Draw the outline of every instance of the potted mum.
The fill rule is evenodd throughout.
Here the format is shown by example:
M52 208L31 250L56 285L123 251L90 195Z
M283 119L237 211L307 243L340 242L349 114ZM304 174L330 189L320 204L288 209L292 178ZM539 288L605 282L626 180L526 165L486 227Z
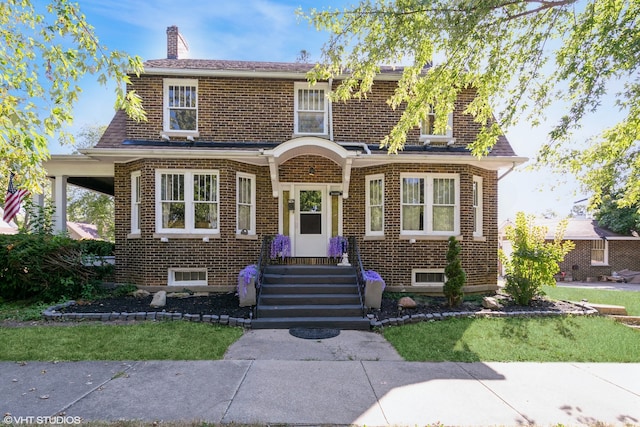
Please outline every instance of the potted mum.
M253 264L247 266L241 270L238 276L238 283L237 287L240 304L238 305L242 307L252 306L256 305L256 291L258 271L257 265Z
M364 300L365 307L377 309L381 308L382 293L386 285L381 276L375 270L368 270L364 272L365 285Z

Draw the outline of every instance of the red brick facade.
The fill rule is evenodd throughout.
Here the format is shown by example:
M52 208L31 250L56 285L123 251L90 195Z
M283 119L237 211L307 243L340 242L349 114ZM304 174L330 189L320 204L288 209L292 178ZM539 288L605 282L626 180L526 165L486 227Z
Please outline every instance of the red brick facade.
M566 255L563 262L559 264L560 271L567 273L565 277L580 281L584 281L588 278L593 278L597 279L603 276L610 276L614 272L620 271L626 269L634 271L640 271L640 241L636 240L608 240L608 263L605 265L592 264L591 260L592 240L573 240L575 248Z
M459 225L462 247L462 261L469 286L495 286L497 282L497 210L498 198L497 165L489 163L486 168L467 152L457 151L430 154L426 152L393 156L378 151L377 157L366 154L363 146L359 155L340 147L344 159L337 161L326 148L324 154L310 143L308 152L298 151L277 165L277 179L271 166L254 148L255 156L249 160L229 154L228 143L247 143L240 150L251 150L252 143L271 143L273 148L294 138L294 80L257 78L200 76L191 78L198 80L198 147L177 147L161 140L163 129L163 78L177 78L167 75L146 75L132 79L132 86L142 98L149 121L142 123L126 122L126 145L122 145L122 152L135 147L137 155L117 160L115 169L117 282L154 286L167 284L169 270L176 268L206 269L209 286L229 286L236 282L238 273L245 265L257 262L262 237L282 232L283 190L273 183L320 184L331 187L344 185L345 171L349 169L348 198L341 199L341 226L343 235L357 237L365 269L376 269L390 286L411 286L413 268L445 269L446 236L418 238L415 242L401 235L400 206L401 173L453 173L459 180ZM157 169L198 170L216 171L219 175L219 232L205 241L198 235L179 236L165 235L156 232L156 173ZM374 86L374 92L365 100L333 104L331 121L333 140L339 142L377 145L387 135L399 118L401 111L394 111L385 103L397 83L390 81L378 81ZM255 175L256 186L256 236L237 235L236 227L236 176L238 172ZM384 174L384 237L365 237L366 198L366 177L374 174ZM462 112L474 95L470 89L459 97L453 120L454 147L462 148L473 141L480 128ZM481 237L474 237L472 188L474 176L482 177L483 231ZM131 235L131 175L140 171L140 234ZM422 146L417 126L407 139L407 145ZM199 149L197 157L189 153L191 149ZM227 147L224 155L215 150ZM187 141L171 136L173 142ZM143 143L154 142L150 149ZM147 148L147 155L139 154ZM172 149L176 156L168 156Z

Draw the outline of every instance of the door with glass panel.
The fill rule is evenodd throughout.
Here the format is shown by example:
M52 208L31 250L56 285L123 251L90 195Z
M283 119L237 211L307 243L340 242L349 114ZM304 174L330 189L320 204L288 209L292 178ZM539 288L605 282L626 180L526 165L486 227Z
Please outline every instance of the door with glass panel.
M327 205L326 194L326 188L318 187L305 187L297 188L296 195L295 238L295 252L294 256L303 257L323 257L327 256L327 250L328 234L326 220Z

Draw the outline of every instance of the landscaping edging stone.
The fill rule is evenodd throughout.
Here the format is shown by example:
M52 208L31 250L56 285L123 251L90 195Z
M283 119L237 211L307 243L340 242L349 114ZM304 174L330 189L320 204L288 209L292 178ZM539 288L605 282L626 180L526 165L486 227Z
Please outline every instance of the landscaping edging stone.
M229 315L205 315L184 313L162 312L136 312L86 313L70 312L60 313L59 310L75 305L76 301L72 300L49 307L42 312L43 319L47 321L91 320L96 321L115 321L119 320L134 321L173 321L178 320L235 326L251 329L252 319L230 317ZM598 311L588 305L574 304L582 310L562 311L543 310L525 311L514 311L510 312L484 309L480 311L454 311L450 312L407 315L379 320L372 315L367 315L372 328L382 328L390 326L399 326L427 321L436 321L454 318L526 317L550 317L599 315Z

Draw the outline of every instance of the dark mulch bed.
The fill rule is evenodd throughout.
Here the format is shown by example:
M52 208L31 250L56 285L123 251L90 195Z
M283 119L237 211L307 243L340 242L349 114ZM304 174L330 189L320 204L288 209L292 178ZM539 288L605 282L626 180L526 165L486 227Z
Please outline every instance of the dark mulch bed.
M113 297L104 298L93 301L78 301L78 304L58 310L59 312L98 313L125 312L129 313L142 312L171 312L187 314L216 315L226 315L237 318L250 318L251 309L247 307L239 307L239 301L236 293L222 293L207 296L167 297L166 306L159 308L150 307L152 296L138 299L131 296ZM399 309L397 298L385 296L380 309L370 309L367 314L372 314L379 320L399 317L406 315L453 312L477 312L483 310L480 296L465 301L459 307L453 308L448 307L444 298L436 297L413 296L418 306L414 309ZM580 308L568 303L541 299L535 299L530 306L516 306L508 296L498 295L497 297L503 305L502 311L506 312L521 311L542 311L562 312L575 310Z

